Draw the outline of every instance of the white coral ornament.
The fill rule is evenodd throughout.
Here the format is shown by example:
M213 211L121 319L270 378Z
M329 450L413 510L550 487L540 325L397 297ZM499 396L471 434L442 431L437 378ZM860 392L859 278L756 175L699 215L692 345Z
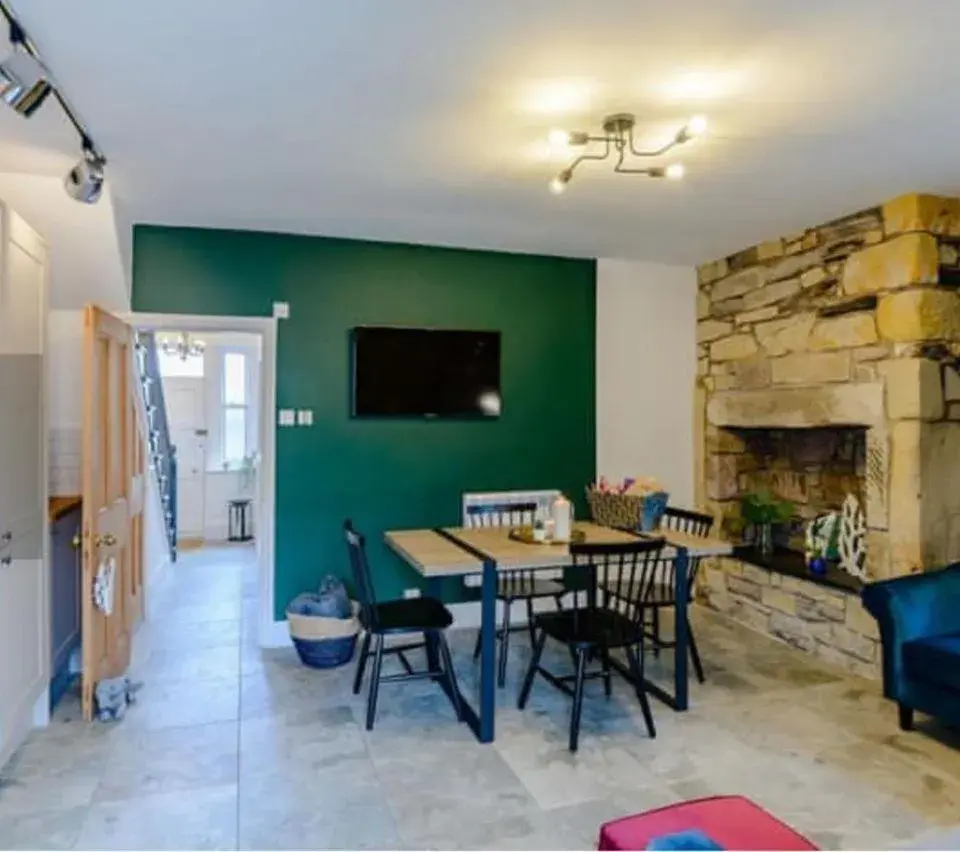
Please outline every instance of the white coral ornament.
M854 495L848 494L843 503L840 516L840 529L837 543L841 567L849 574L863 581L867 581L866 560L866 528L865 517L857 499Z

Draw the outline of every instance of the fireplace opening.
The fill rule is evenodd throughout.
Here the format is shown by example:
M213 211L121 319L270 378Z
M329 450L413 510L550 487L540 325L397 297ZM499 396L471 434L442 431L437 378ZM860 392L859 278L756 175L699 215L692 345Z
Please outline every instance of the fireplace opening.
M774 529L775 556L764 558L752 548L753 530L736 512L727 517L727 533L744 543L737 554L756 564L789 574L808 576L804 559L806 525L817 516L840 509L848 494L853 494L863 507L866 493L867 453L867 426L830 426L809 428L752 428L726 427L738 452L733 454L734 462L727 462L727 474L735 480L735 498L738 502L750 494L766 493L778 501L786 501L792 505L789 520ZM823 580L826 584L854 590L860 587L860 582L834 565Z

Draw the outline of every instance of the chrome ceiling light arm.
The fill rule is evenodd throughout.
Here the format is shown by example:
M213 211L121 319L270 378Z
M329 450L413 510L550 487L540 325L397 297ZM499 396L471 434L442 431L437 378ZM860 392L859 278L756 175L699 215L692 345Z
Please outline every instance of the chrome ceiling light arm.
M36 45L17 18L7 0L0 0L0 13L9 25L9 38L15 53L0 65L0 78L4 78L10 86L10 97L3 97L21 114L28 117L52 94L79 136L83 153L82 159L66 176L66 190L76 199L91 203L99 198L103 180L103 169L107 161L102 149L97 145L86 126L69 100L57 84L53 81ZM32 99L24 103L19 91L16 68L12 68L9 77L3 73L8 63L12 64L25 54L32 59L34 69L40 75L35 80Z
M605 149L603 153L590 154L583 153L575 159L552 180L550 185L551 191L555 194L562 193L566 185L572 179L574 170L582 163L586 161L601 161L606 159L610 156L611 150L611 143L609 138L605 137L597 137L595 141L601 141L605 144Z

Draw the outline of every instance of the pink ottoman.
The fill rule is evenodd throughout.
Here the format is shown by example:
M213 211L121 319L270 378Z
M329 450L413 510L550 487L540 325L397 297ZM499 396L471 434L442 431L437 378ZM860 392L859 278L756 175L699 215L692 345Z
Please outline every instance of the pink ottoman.
M684 830L699 829L726 850L818 850L814 844L747 798L740 796L717 796L675 804L609 822L601 826L598 850L644 850L652 839Z

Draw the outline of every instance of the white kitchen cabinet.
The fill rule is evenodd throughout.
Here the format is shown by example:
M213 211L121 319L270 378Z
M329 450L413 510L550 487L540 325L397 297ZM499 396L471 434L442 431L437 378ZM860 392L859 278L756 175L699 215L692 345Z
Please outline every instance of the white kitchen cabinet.
M15 213L0 202L0 766L4 763L42 713L49 679L49 625L48 580L45 567L47 544L43 350L48 264L45 242Z

